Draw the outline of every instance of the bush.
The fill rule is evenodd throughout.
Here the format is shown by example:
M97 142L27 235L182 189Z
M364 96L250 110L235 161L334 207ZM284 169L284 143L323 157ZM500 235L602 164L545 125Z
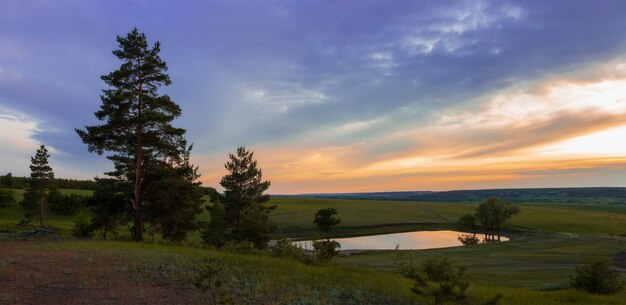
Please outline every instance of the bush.
M223 274L224 268L220 260L214 259L206 259L199 268L193 279L193 284L204 292L208 291L212 300L212 304L233 304L233 300L231 296L223 287Z
M84 204L86 197L75 194L70 194L66 195L62 194L58 191L54 191L49 194L47 199L49 203L50 209L56 213L61 214L70 215L74 215L80 211Z
M91 224L90 219L91 217L88 212L83 209L81 209L78 213L75 218L75 222L74 226L72 230L72 235L79 238L91 238L93 234L93 227Z
M575 275L571 277L571 282L572 287L595 294L614 294L618 292L624 287L625 283L620 279L620 275L618 272L611 270L611 262L608 260L598 260L582 266L576 267L575 271Z
M13 191L8 189L0 189L0 208L5 207L7 207L15 204L16 202Z
M461 228L475 230L476 226L477 220L475 216L471 214L467 214L460 217L457 223Z
M461 302L467 298L466 290L470 284L465 280L465 268L454 269L451 265L447 258L441 258L431 257L424 260L414 272L413 277L415 284L411 290L417 295L429 297L432 297L435 305L442 304L448 301Z
M293 259L303 263L311 263L311 256L306 253L302 248L295 244L291 241L285 238L280 238L282 239L277 240L275 244L270 248L270 252L273 256L277 257Z
M339 242L332 240L328 240L324 241L313 241L313 245L315 256L315 261L318 263L327 263L331 262L334 257L338 255L340 250L340 246Z

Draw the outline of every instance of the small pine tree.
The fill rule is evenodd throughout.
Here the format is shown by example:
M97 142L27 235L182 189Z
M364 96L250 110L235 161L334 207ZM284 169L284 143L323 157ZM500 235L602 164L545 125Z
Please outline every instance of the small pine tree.
M40 218L40 227L45 229L45 222L47 198L53 188L54 174L52 169L47 162L50 155L44 145L41 145L37 150L35 156L31 158L31 166L30 164L31 173L28 188L24 194L22 205L26 212L24 222L29 223L39 211Z
M224 164L229 173L221 178L220 184L224 189L223 201L225 221L228 227L229 239L237 243L244 241L251 241L259 248L265 248L270 238L269 233L273 230L273 226L268 222L270 213L276 206L265 206L271 197L263 193L270 187L270 181L262 180L262 171L257 166L257 162L253 157L253 153L242 146L237 148L236 154L229 154L230 161ZM215 221L224 221L215 216Z
M412 271L410 274L415 281L412 291L416 294L421 296L432 297L434 305L442 304L448 301L461 302L467 298L467 289L469 284L465 279L465 268L454 269L451 265L447 258L441 259L434 257L425 259L416 270Z
M199 266L198 270L193 279L193 285L198 288L199 288L204 292L209 292L213 304L218 305L234 304L232 296L224 289L223 279L224 267L220 260L208 258L204 260L203 264Z
M228 241L230 239L232 227L228 222L226 218L226 212L224 204L217 199L212 205L206 207L206 210L208 210L211 216L211 219L206 229L201 232L202 239L207 243L216 247L221 247L225 245Z

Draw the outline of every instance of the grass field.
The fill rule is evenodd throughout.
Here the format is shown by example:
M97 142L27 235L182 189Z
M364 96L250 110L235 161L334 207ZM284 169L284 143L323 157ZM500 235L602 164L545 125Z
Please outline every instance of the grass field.
M73 256L92 255L95 259L107 259L108 255L120 256L128 260L125 271L136 267L149 278L156 274L164 289L179 285L186 299L182 303L202 303L204 296L191 286L188 273L198 264L200 258L208 256L220 258L227 268L231 286L246 287L238 297L253 299L260 304L414 304L420 301L412 296L409 289L411 283L394 272L395 251L366 252L339 257L328 267L311 267L287 260L260 255L244 256L196 248L143 243L88 241L74 241L67 235L73 224L72 216L49 215L50 222L62 235L63 242L47 242L10 246L33 256L42 248L47 253L57 251ZM403 251L404 255L418 261L426 256L446 256L457 266L467 267L470 278L472 295L477 296L483 301L496 293L504 294L503 304L626 304L626 290L614 296L597 296L565 289L575 266L594 258L609 258L621 250L626 250L626 205L576 204L529 204L520 204L522 213L512 219L503 229L513 238L511 242L419 251ZM459 216L473 211L477 204L461 203L428 203L424 202L314 199L276 197L270 201L277 206L270 219L279 226L279 236L300 237L315 236L313 217L317 210L329 207L336 208L342 221L336 236L362 235L424 229L453 229ZM0 208L0 227L14 224L23 216L20 207ZM0 275L12 274L14 258L11 251L0 253ZM84 266L78 265L76 270L58 272L70 272L73 276L81 273ZM198 233L191 236L191 244L199 245ZM204 213L200 218L208 221L209 215Z
M278 197L271 200L277 207L271 216L271 221L275 222L284 234L309 236L315 232L313 221L315 212L323 208L332 207L338 210L338 217L342 219L336 235L372 234L422 229L455 228L457 220L461 215L473 212L477 204L441 203L434 203L403 201L382 201L294 198ZM514 217L505 226L505 230L517 232L533 231L583 233L626 233L626 205L574 204L546 205L532 204L520 204L521 214Z

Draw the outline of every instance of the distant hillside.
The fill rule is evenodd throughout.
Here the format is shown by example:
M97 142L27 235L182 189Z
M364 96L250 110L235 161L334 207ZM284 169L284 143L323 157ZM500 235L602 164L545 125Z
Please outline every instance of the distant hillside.
M609 203L626 204L626 188L620 187L585 187L583 188L540 188L518 189L501 189L467 190L443 191L439 192L425 191L383 192L359 193L323 193L311 194L289 195L291 197L322 198L345 199L395 200L430 201L463 202L478 202L483 201L490 197L495 196L499 197L505 201L510 202L565 203Z

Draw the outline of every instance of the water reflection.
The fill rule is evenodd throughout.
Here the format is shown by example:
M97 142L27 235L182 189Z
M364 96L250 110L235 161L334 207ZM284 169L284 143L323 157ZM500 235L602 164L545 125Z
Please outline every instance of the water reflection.
M505 241L509 239L500 235L486 234L481 234L482 238L475 233L466 233L458 235L457 239L464 245L473 245L481 243L491 243Z
M392 250L399 244L401 249L412 249L416 250L451 247L474 244L485 243L508 241L510 239L503 236L495 235L477 234L464 232L445 230L440 231L420 231L379 235L366 236L334 239L341 244L341 250ZM304 248L311 249L311 241L299 241L295 243Z

